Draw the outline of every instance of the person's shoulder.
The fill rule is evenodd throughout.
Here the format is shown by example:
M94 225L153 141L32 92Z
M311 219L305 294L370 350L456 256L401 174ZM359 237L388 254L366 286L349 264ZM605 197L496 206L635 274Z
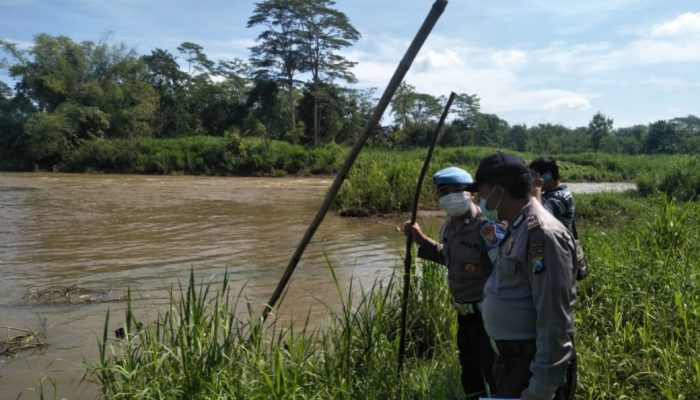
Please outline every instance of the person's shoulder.
M548 236L557 236L565 234L567 232L567 228L549 211L544 206L535 204L531 208L527 221L527 230L530 231L541 230Z

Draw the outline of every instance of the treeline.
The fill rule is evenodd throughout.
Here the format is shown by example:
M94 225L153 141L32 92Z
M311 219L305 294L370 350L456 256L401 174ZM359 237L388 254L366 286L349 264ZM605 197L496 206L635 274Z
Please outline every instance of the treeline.
M108 40L77 42L65 36L36 35L32 46L26 49L0 38L0 68L13 79L14 88L0 81L0 170L87 170L107 167L91 164L85 146L112 148L124 146L119 152L140 151L144 140L157 147L160 139L169 139L167 146L187 151L189 137L211 136L239 141L282 141L311 149L331 144L352 145L376 103L373 89L361 90L346 85L356 82L351 70L356 63L343 57L339 51L352 45L360 36L346 16L327 0L269 0L258 3L247 25L262 28L248 60L211 60L198 43L184 42L177 49L177 55L159 47L142 56L123 44L109 44ZM539 153L609 152L630 154L697 153L700 149L700 118L692 116L613 130L612 119L598 112L588 126L572 129L558 124L510 125L496 115L481 112L479 96L461 92L453 105L452 114L438 142L442 147L487 146ZM419 92L405 81L391 100L393 123L376 128L369 145L393 149L410 149L426 146L446 99ZM216 173L238 173L226 167ZM139 154L130 154L131 159L144 158ZM182 139L184 145L172 145ZM226 147L227 140L217 141ZM178 157L191 157L186 152Z

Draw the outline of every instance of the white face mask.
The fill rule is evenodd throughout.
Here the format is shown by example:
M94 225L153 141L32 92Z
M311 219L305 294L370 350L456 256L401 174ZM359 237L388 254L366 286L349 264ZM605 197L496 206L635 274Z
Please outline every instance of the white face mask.
M458 217L463 215L467 213L471 200L468 196L466 192L462 191L462 192L451 193L446 195L439 198L439 204L440 208L446 212L448 216L453 217Z

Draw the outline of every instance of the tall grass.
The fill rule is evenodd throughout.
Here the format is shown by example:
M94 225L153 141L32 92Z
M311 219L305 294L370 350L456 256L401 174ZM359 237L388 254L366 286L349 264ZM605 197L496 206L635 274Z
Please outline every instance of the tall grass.
M340 191L333 205L342 215L356 215L360 216L381 213L404 212L410 210L417 177L428 150L397 151L368 149L365 153L361 154ZM685 199L698 198L700 191L700 170L685 156L631 156L589 153L591 154L554 155L557 159L563 181L600 181L653 180L653 184L646 185L642 182L641 187L651 187L646 193L651 193L656 189L661 189L670 194L679 187L686 188L682 193L694 195L695 197L685 195ZM437 198L434 187L429 177L440 169L449 166L459 166L474 174L481 158L497 149L478 147L463 148L439 148L435 150L427 179L423 186L420 199L421 209L437 209ZM530 153L517 153L528 163L540 155ZM683 174L683 167L689 162L694 174ZM660 184L655 182L669 172L673 178L664 178ZM681 165L676 173L673 165Z
M648 198L626 198L625 203L635 203L633 211L621 218L612 226L607 222L588 224L584 236L584 247L588 252L592 274L579 284L576 314L577 344L580 357L580 385L578 399L700 399L700 300L700 244L700 208L698 203L679 203L664 196ZM579 196L584 209L589 207L589 202L608 205L597 196ZM610 207L607 213L614 212L616 208Z
M392 279L376 283L369 289L343 292L329 262L329 277L338 287L338 305L329 308L329 324L313 328L308 324L281 326L277 320L261 328L255 320L242 319L241 300L230 293L226 276L219 285L197 283L191 273L188 285L171 294L170 308L148 325L138 330L129 307L125 319L127 338L119 341L109 337L108 314L98 360L88 364L88 378L98 383L107 399L369 399L458 399L462 397L454 337L456 329L443 267L421 262L414 277L409 308L408 350L404 375L399 378L396 373L401 287ZM664 196L641 198L631 194L578 196L577 200L584 215L592 216L579 230L591 265L591 275L579 283L575 319L580 366L577 399L700 399L700 203L682 202Z
M198 285L191 273L189 283L178 296L172 292L169 309L148 326L137 331L130 305L127 309L125 323L126 338L118 342L109 337L109 314L106 319L104 334L99 342L100 356L98 361L87 365L89 379L96 381L102 389L105 398L116 399L359 399L413 398L436 399L459 398L461 390L455 354L453 312L450 308L443 269L431 265L416 277L416 286L410 301L413 316L409 323L408 360L402 380L396 374L399 310L399 292L393 280L378 282L355 299L352 288L344 295L331 266L330 277L338 288L340 307L331 309L331 317L326 328L312 329L307 322L300 326L278 326L277 320L261 328L255 320L242 321L236 309L240 299L233 300L225 278L217 290L210 284Z

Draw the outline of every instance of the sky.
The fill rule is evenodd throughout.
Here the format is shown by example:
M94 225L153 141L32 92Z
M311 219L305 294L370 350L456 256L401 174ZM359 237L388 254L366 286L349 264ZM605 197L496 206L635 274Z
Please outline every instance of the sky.
M480 96L482 112L496 114L510 124L558 123L572 128L586 125L598 111L613 119L615 128L692 115L700 116L700 0L596 0L574 1L548 0L451 0L406 76L406 81L420 92L446 96L452 91ZM177 46L186 41L199 44L211 60L249 59L249 50L261 30L245 26L255 6L255 0L0 0L0 37L28 49L35 34L65 35L76 41L99 41L106 37L114 44L123 43L143 55L159 47L177 55ZM342 53L357 64L353 71L358 79L355 88L377 88L376 97L380 96L433 3L429 0L337 0L335 7L346 14L363 38Z

